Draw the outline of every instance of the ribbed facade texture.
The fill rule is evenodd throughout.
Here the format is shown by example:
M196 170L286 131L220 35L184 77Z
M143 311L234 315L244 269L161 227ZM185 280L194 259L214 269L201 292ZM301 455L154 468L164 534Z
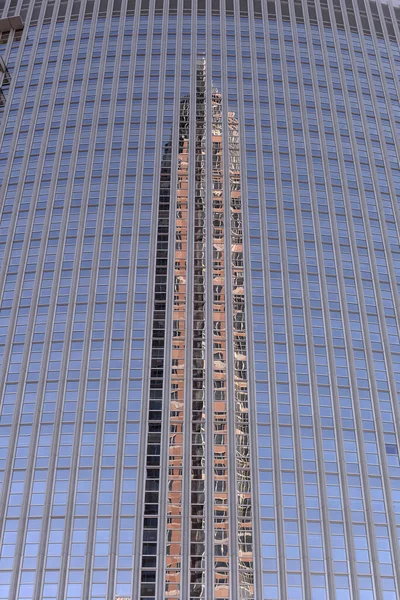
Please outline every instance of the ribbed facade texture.
M333 0L0 0L0 600L400 600L400 10L399 1Z

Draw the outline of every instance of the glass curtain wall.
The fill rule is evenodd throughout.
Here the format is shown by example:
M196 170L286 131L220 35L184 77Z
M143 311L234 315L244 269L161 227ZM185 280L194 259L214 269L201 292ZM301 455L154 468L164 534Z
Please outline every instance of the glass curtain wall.
M393 0L73 0L0 0L0 193L0 600L196 600L397 600L400 596L400 206L400 9ZM23 28L14 30L5 17L21 15Z

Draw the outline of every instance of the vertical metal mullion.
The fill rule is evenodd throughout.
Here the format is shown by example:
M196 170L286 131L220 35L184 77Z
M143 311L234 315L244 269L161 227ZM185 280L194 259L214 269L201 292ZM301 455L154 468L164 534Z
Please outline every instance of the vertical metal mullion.
M182 559L181 596L182 600L188 600L190 596L190 577L191 497L192 440L193 362L193 297L194 292L193 283L194 271L193 267L194 255L194 225L195 209L194 205L196 192L195 185L196 139L197 120L196 109L197 46L197 2L193 2L191 15L192 45L190 83L189 117L188 196L187 261L187 280L186 290L187 294L185 366L185 400L184 404L185 416L184 441L184 455L187 459L184 463L183 484L182 535Z
M149 377L151 365L152 338L151 333L147 337L144 353L143 370L144 375L142 391L138 453L137 509L135 525L133 583L133 600L138 600L140 596L141 578L141 566L144 506L144 496L146 477L147 440L148 435ZM131 254L131 265L136 264L138 249L140 214L143 153L145 134L145 119L147 111L147 106L143 92L142 99L143 118L140 127L138 149L137 176L135 194L136 200L133 221L133 231L132 240L135 240L135 263ZM152 210L153 221L151 230L149 274L148 289L148 298L151 300L147 309L145 331L152 332L152 328L154 305L155 275L156 258L157 218L157 204ZM136 52L141 15L141 0L136 0L134 23L132 57L136 57ZM134 301L134 293L136 289L136 276L132 274L132 305ZM131 79L131 94L134 89L134 76L132 72ZM132 59L132 71L136 70L136 63ZM146 42L149 48L149 41ZM147 52L147 57L151 53ZM149 71L148 67L145 71Z
M134 551L135 557L133 579L133 600L138 600L141 595L141 580L142 568L141 564L142 548L146 470L148 430L149 394L149 387L150 381L149 376L145 376L142 393L142 404L140 429L138 465L137 506ZM134 224L136 231L132 238L136 240L136 254L138 250L140 215L140 210L143 176L144 148L147 128L146 124L148 101L148 94L152 40L151 34L154 21L155 0L150 0L148 16L148 30L146 56L144 70L147 77L144 81L142 99L142 118L139 135L137 169L137 179L135 192L137 211L134 216ZM153 219L150 246L153 250L149 267L148 297L153 297L148 308L146 319L146 331L151 332L148 337L144 356L143 373L150 375L152 344L152 331L154 302L157 232L157 211L158 201L153 208ZM141 1L137 0L135 11L136 26L134 30L134 43L137 43L138 30L140 26L141 12ZM157 563L156 568L156 581L160 570ZM155 189L157 194L159 182L157 182Z
M165 328L166 332L165 362L166 368L164 372L165 386L164 384L165 408L161 445L162 450L161 463L165 460L165 482L161 488L165 496L164 503L167 502L168 493L167 489L169 472L169 429L171 401L171 366L174 299L174 272L175 250L177 195L177 176L181 102L180 97L180 82L182 42L182 24L183 0L178 0L176 23L176 65L175 74L174 115L171 135L170 196L169 257L168 266ZM164 587L166 576L165 550L166 546L166 507L162 507L163 519L161 519L161 510L159 511L160 519L159 527L161 532L159 536L160 544L160 551L159 570L163 564L163 574L159 576L157 597L161 597L165 594ZM180 585L182 590L182 575L181 573Z
M165 593L165 567L166 529L168 470L169 451L168 446L169 441L170 393L171 384L172 320L174 287L173 289L175 249L175 232L176 222L174 216L176 212L176 168L173 169L173 159L171 155L170 176L169 239L168 262L165 321L164 371L163 396L162 409L163 413L161 437L161 445L159 489L158 556L157 560L156 597L162 598ZM165 78L165 68L168 22L168 1L163 8L162 36L161 49L161 62L159 86L160 95L156 136L156 140L162 140ZM161 145L156 150L157 156L155 172L158 174L161 170L162 153L163 149ZM158 206L157 197L159 193L159 178L153 192L153 205ZM172 151L174 156L174 141L177 136L172 134Z
M206 290L206 322L205 326L206 338L206 387L205 391L206 397L206 479L205 502L206 526L206 569L205 580L206 598L212 598L214 594L214 519L213 508L214 470L213 405L214 401L213 394L213 205L212 158L212 128L213 124L212 101L212 5L211 0L206 0L206 92L206 155L205 159L206 181Z
M252 297L251 264L248 207L246 203L247 195L247 181L245 176L246 166L241 159L242 182L241 180L242 198L243 255L244 267L245 307L247 340L248 384L250 439L251 495L252 517L253 552L254 598L261 598L263 591L262 568L262 552L260 524L260 487L258 465L257 407L256 406L256 389L254 377L255 368L254 359L254 343ZM255 18L253 2L249 1L250 38L253 90L254 90L255 138L257 148L262 149L261 132L261 117L259 103L259 95L255 40ZM258 151L256 156L259 188L264 189L262 184L263 178L262 151ZM239 136L241 153L245 154L245 141L244 134ZM263 192L259 194L260 202L266 204ZM243 127L243 119L239 119L239 127Z
M180 124L181 98L180 97L181 83L179 75L181 71L182 55L183 0L178 0L177 5L176 32L177 32L174 107L172 131L171 173L170 198L170 237L169 250L171 258L168 265L167 290L166 331L166 341L169 345L166 349L166 363L168 371L165 388L165 397L168 401L162 440L162 446L166 451L165 461L166 465L166 478L165 489L168 484L168 464L170 408L171 386L171 366L174 302L174 272L176 224L178 165L178 155ZM165 510L164 521L160 526L163 533L160 537L160 541L163 545L163 549L165 553L166 533L166 512ZM160 581L164 586L166 572L165 565L165 556L163 556L164 573ZM183 557L182 535L183 521L183 513L181 519L181 556ZM183 422L184 432L187 425L185 407ZM180 594L182 594L183 580L183 575L181 570L180 587ZM163 597L165 593L159 586L159 598ZM185 456L183 456L183 464L185 464ZM167 498L168 490L164 490Z
M3 0L3 5L4 6L0 7L0 17L4 16L2 15L8 16L9 5L11 1L12 0Z
M230 574L230 594L232 598L240 598L238 561L239 557L238 548L237 499L236 428L236 406L234 372L233 331L233 307L231 237L230 176L230 135L228 117L228 91L227 80L224 80L222 104L223 176L224 219L225 273L226 338L226 392L228 443L228 482L229 498L228 503L229 509L228 520L229 524ZM237 86L238 103L242 100L243 94L241 64L240 21L240 4L238 0L234 0L234 18L236 37L236 63L238 88ZM244 136L241 140L241 147L244 143ZM241 189L242 198L245 190Z
M396 0L388 0L388 1L384 3L388 6L393 26L394 32L395 30L396 41L399 46L400 43L400 22L398 16L399 15L395 12L399 13L399 7L395 5L398 4L394 1ZM379 5L379 2L375 3ZM385 23L385 27L386 29L386 25Z

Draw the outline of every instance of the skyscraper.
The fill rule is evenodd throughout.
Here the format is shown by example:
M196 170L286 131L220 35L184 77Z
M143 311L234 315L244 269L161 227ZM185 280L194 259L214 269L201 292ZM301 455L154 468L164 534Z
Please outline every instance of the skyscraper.
M398 600L400 596L400 6L396 0L127 0L0 0L0 600L116 600Z

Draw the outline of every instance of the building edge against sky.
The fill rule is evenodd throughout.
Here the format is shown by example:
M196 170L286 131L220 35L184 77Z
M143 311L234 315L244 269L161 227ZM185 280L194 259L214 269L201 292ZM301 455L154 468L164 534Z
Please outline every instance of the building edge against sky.
M0 600L228 599L267 600L397 600L400 596L400 335L400 82L400 6L366 0L60 0L0 0Z

